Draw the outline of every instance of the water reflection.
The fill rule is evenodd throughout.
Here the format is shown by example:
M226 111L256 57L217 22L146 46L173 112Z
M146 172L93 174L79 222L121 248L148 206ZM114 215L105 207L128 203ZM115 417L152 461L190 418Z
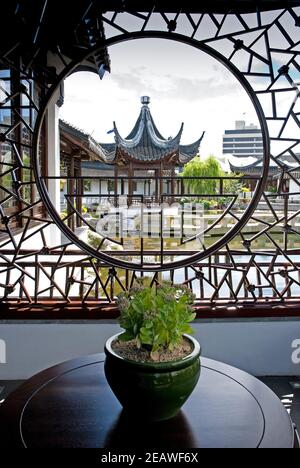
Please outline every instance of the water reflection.
M238 286L243 279L243 268L248 265L252 254L248 254L243 244L243 239L253 239L251 246L251 252L255 251L255 262L248 271L246 281L251 285L261 285L260 289L255 292L261 296L271 298L275 295L271 283L263 276L266 275L272 282L275 278L277 291L283 291L287 285L287 278L278 274L284 264L290 266L289 270L293 270L288 259L296 263L300 262L300 256L296 254L300 247L300 241L298 217L293 218L290 224L293 230L287 234L281 224L267 232L271 236L259 235L261 231L274 222L274 218L268 213L260 212L258 216L261 222L249 222L243 231L243 236L237 236L229 245L230 249L235 252L231 258L222 254L216 255L213 261L215 266L231 266L233 259L239 271L231 270L231 280L234 288ZM168 281L172 280L179 285L192 279L193 291L197 297L203 297L208 298L212 297L215 291L213 287L221 282L226 270L217 268L211 269L207 259L201 262L204 277L210 279L211 284L207 281L195 280L195 270L191 268L178 269L173 272L167 271L160 274L159 278ZM184 250L199 252L199 242L195 241L183 246L178 245L178 239L164 239L165 250L181 251L181 255L165 256L165 263L176 261L191 254L183 255ZM226 218L218 227L219 233L215 236L211 235L206 238L206 247L210 246L222 237L226 230ZM297 271L289 271L289 275L294 281L290 288L292 295L300 295L300 284ZM147 239L144 243L145 250L159 251L159 239ZM230 297L230 291L225 281L218 294L219 297ZM105 285L109 274L109 269L102 269L100 275ZM118 276L122 283L126 283L126 273L118 269ZM289 250L295 249L295 254L290 252L288 257L279 253L286 251L286 241ZM275 263L271 273L276 273L276 276L270 276L270 267L275 255L277 255ZM131 257L127 259L132 263L139 263L140 259L137 254L135 259ZM245 297L244 287L240 287L238 297ZM157 262L160 258L150 257L147 261ZM114 293L122 292L116 283ZM145 277L153 278L153 273L144 273ZM256 263L260 268L260 277L258 278ZM124 256L114 254L124 261ZM139 247L135 246L134 250L139 251ZM127 281L130 285L131 276Z

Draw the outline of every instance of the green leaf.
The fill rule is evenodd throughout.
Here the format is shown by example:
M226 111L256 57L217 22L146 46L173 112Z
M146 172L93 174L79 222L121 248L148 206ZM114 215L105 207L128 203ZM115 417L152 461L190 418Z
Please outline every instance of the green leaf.
M196 313L193 313L189 316L188 321L190 322L194 321L196 319L197 315Z
M132 340L136 337L135 336L134 334L127 331L126 332L120 335L119 338L120 341L127 342Z
M131 305L135 312L139 313L139 314L141 313L141 309L133 300L131 304Z
M153 340L152 333L148 330L145 328L141 328L140 334L139 336L140 342L144 344L151 345L153 344Z
M181 330L183 334L193 334L195 333L193 329L190 325L186 324L188 325L184 325Z
M193 331L189 324L197 317L191 305L193 303L194 297L191 290L181 285L174 286L169 283L164 283L156 289L156 287L141 287L130 291L127 297L127 302L123 300L124 307L121 311L120 323L125 332L120 339L127 341L136 339L138 346L143 345L148 345L153 353L159 352L163 348L168 348L173 349L181 342L183 333L191 334Z
M148 329L148 330L153 328L153 323L149 321L145 324L145 328Z

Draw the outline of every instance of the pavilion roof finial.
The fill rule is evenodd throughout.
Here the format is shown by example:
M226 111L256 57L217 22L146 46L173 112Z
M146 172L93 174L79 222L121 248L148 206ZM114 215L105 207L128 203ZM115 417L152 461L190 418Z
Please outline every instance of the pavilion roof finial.
M150 104L151 100L149 96L142 96L141 99L141 103L144 105L148 106Z

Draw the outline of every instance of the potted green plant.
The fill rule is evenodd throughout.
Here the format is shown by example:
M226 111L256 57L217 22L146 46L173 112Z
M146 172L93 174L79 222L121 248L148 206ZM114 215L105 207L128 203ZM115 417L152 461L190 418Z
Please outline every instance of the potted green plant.
M175 416L192 393L200 377L200 345L191 335L193 330L190 324L196 316L193 310L194 294L185 286L175 286L165 283L157 287L146 287L142 284L126 293L122 293L118 298L118 303L120 311L120 325L126 331L112 337L106 342L105 349L106 356L105 367L106 378L111 388L126 412L140 417L146 420L156 421L169 419Z

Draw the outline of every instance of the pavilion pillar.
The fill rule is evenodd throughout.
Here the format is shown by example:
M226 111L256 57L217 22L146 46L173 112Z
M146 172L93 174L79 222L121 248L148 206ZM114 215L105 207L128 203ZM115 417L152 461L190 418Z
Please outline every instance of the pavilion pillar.
M182 181L178 180L176 182L176 195L181 194L181 182Z
M76 200L76 208L78 212L82 215L83 207L83 180L80 178L82 174L81 163L80 159L79 162L79 168L75 170L76 178L78 175L78 178L76 184L76 191L77 195ZM80 217L76 215L76 224L77 228L82 226L82 221Z
M132 163L130 163L129 168L129 173L128 171L129 177L129 190L128 188L129 197L128 202L130 206L133 202L133 181L132 176L133 178L134 174Z
M159 203L163 203L165 201L162 198L164 183L164 181L162 177L163 175L163 169L162 164L160 164L159 171L159 182Z
M117 198L118 192L118 167L119 166L115 165L114 176L114 206L117 207L118 205L118 196Z
M159 178L159 173L158 169L155 169L155 202L158 202L159 200L159 183L158 176Z
M75 156L71 155L70 163L69 176L71 177L68 181L68 193L69 197L68 210L68 217L73 212L72 208L69 203L73 206L75 205L75 197L74 199L75 191L75 179L74 181L75 173L75 168L74 157ZM71 230L74 230L75 226L74 219L74 215L68 218L68 225Z
M171 183L171 199L172 203L174 203L175 197L174 198L175 194L175 168L173 165L171 175L172 178Z

